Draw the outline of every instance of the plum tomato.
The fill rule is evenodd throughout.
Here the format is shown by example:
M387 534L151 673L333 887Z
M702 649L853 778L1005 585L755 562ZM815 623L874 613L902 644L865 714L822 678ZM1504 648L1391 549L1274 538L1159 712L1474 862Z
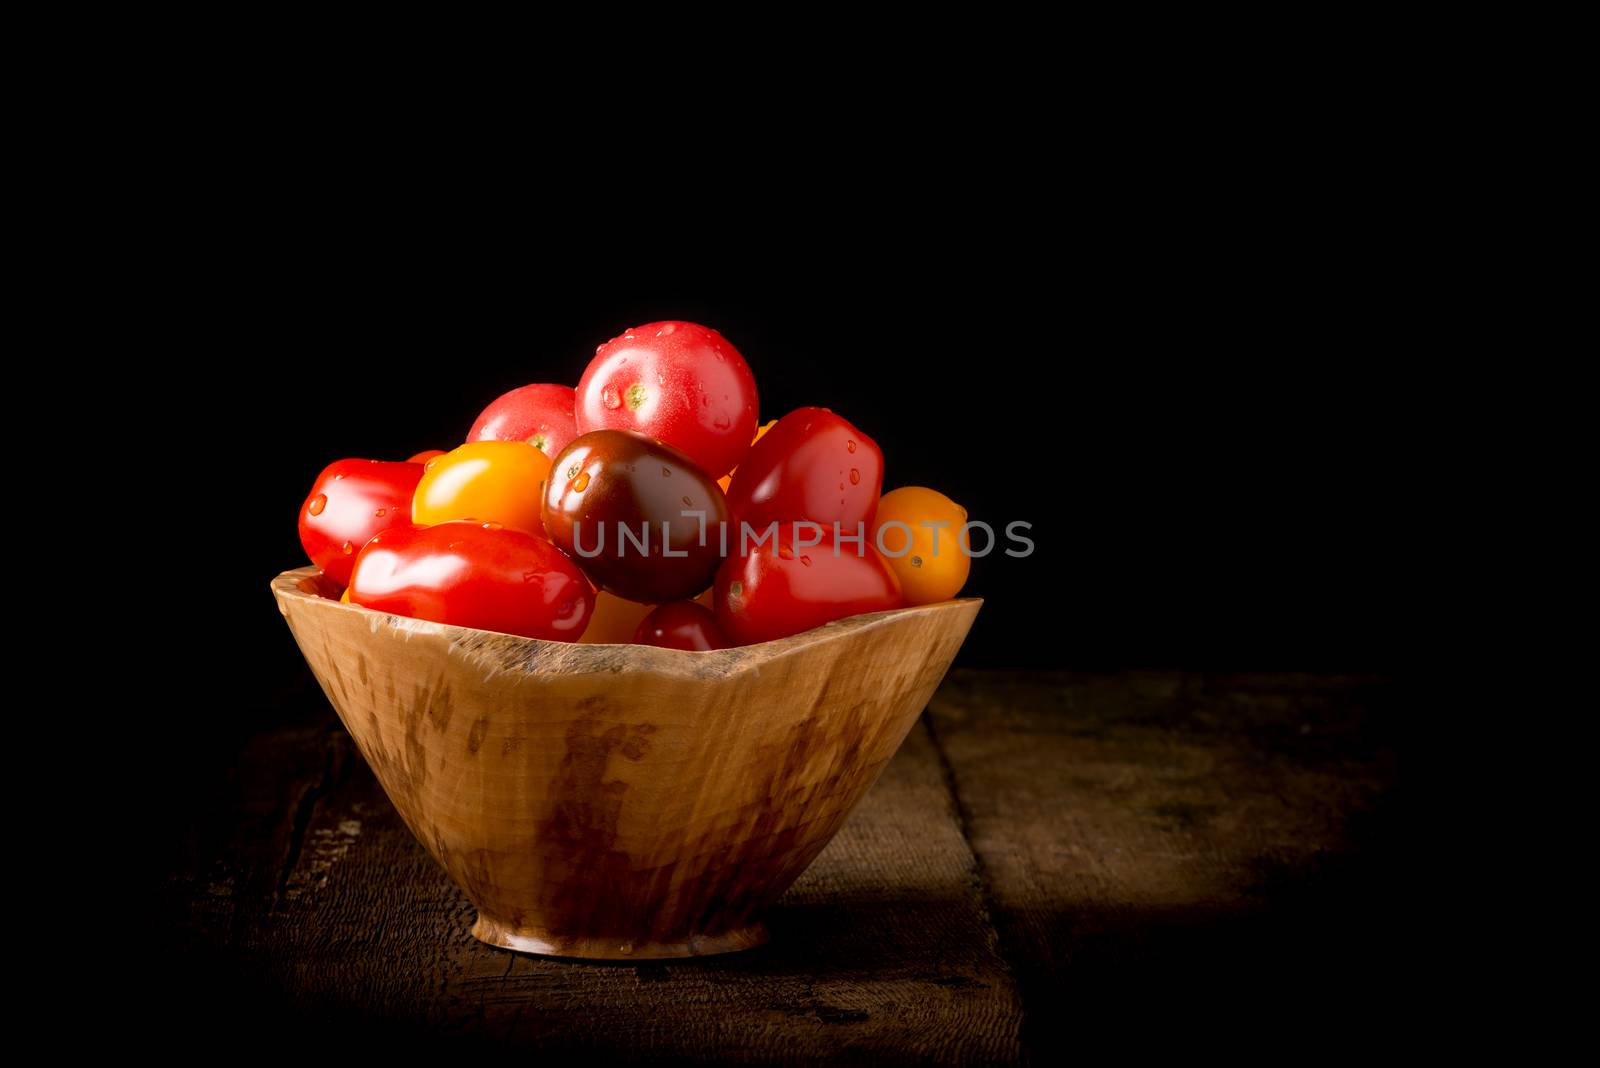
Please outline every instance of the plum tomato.
M639 625L653 609L652 605L633 602L604 591L599 591L596 595L594 612L587 627L579 641L584 644L630 644Z
M553 458L576 434L574 418L575 390L569 386L541 383L523 386L503 394L488 405L473 424L465 441L500 440L526 441Z
M604 429L638 431L680 450L715 480L741 463L757 427L758 397L753 375L740 352L716 331L688 321L661 321L636 327L598 347L577 388L575 419L578 434Z
M872 544L883 547L885 560L900 582L906 605L926 604L955 598L967 581L972 561L963 547L962 529L967 521L966 510L939 492L923 487L902 487L882 496L878 506Z
M762 438L777 423L776 419L762 425L757 431L751 443L752 446ZM730 487L732 476L734 472L730 471L729 474L725 475L718 479L719 486L726 494Z
M432 449L434 450L424 450L417 453L408 458L407 462L419 464L424 464L429 460L435 457L445 455L445 450Z
M547 456L531 445L518 441L480 441L465 444L440 457L428 461L414 496L410 519L425 526L463 518L496 523L532 534L543 533L539 509L541 485L549 474L550 462Z
M774 520L784 524L799 520L814 522L831 531L836 521L844 533L854 535L862 523L870 531L881 488L884 458L877 444L845 419L825 409L806 406L786 415L752 447L733 477L727 500L735 519L759 530Z
M633 643L689 651L702 651L726 648L728 644L720 629L712 612L701 605L690 601L677 601L664 604L654 609L641 623L633 636Z
M730 555L718 570L715 587L716 618L725 635L736 644L752 644L789 636L840 618L901 607L901 594L893 572L870 544L857 545L851 537L836 544L831 531L822 533L819 545L796 545L793 527L783 523L777 535L752 548L745 556Z
M376 533L411 521L411 500L424 468L417 464L359 459L344 459L330 464L322 471L300 509L298 526L300 539L309 559L330 579L342 586L348 586L356 554Z
M635 602L659 603L692 597L711 583L721 558L721 528L728 516L725 498L715 482L683 452L637 433L605 429L578 436L555 458L543 497L543 527L553 543L574 559L596 587Z
M351 602L378 611L449 624L549 640L575 641L584 630L593 610L594 595L578 568L544 538L489 522L457 520L430 526L395 527L372 538L357 558L349 589Z

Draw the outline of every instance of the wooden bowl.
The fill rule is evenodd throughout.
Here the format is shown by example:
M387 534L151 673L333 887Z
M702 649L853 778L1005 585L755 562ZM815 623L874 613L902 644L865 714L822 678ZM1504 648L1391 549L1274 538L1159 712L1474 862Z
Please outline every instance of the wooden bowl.
M943 678L983 602L964 599L844 619L787 639L728 650L694 653L639 646L549 642L401 617L340 603L314 567L285 572L272 582L273 593L311 669L406 824L478 908L473 936L492 945L557 956L640 959L710 954L750 948L768 939L761 917L830 840L892 756Z

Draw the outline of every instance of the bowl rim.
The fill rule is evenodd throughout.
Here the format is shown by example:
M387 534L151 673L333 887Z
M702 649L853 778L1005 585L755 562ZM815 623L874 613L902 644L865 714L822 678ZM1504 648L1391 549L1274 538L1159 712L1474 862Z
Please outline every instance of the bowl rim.
M493 646L499 658L526 665L529 673L548 674L614 673L623 670L652 670L697 676L730 674L797 651L848 639L916 617L968 615L968 626L983 604L983 598L967 597L847 617L794 635L756 644L709 651L677 650L645 645L554 641L436 622L382 612L332 598L310 588L323 576L319 569L310 565L281 572L270 584L281 613L288 616L288 602L315 606L313 610L345 612L367 617L373 634L381 628L406 635L434 634L467 651Z

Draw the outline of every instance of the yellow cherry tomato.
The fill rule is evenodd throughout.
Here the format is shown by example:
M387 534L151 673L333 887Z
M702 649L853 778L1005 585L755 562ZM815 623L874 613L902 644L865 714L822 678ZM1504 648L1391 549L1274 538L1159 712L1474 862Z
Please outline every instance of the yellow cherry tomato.
M752 446L757 442L776 424L777 420L772 420L759 428L751 442ZM737 467L717 481L724 494L728 493L731 483L731 478L738 468Z
M963 549L962 528L967 521L966 510L939 492L921 487L902 487L881 496L875 519L875 542L886 550L884 558L899 579L906 605L921 605L951 599L958 594L968 579L971 559ZM905 524L904 528L897 526L886 528L889 523ZM899 556L892 556L903 548L907 550Z
M597 592L594 611L579 642L586 644L630 644L640 623L654 609L654 605L635 603L606 592Z
M544 537L544 531L540 515L541 487L550 470L550 459L539 449L523 441L481 441L468 443L427 461L413 497L412 518L416 524L431 525L465 518L492 523Z

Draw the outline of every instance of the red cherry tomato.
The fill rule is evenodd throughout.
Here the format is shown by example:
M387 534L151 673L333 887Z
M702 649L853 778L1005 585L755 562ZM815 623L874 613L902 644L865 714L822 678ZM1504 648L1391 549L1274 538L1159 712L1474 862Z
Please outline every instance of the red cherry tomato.
M545 453L546 457L554 457L577 434L574 421L575 392L572 387L556 384L530 384L507 392L489 404L478 417L466 438L468 442L484 440L515 440L528 442Z
M348 585L356 554L379 532L411 522L411 501L424 470L421 464L345 458L330 465L321 472L299 513L299 537L309 559L329 578L341 585Z
M769 539L742 558L730 555L719 568L715 584L716 618L724 633L736 644L752 644L797 634L839 618L901 607L901 593L895 576L870 543L857 546L852 540L839 543L837 556L831 532L823 534L820 544L796 546L791 528L785 523L775 539Z
M600 346L578 385L575 415L579 435L602 429L637 431L686 453L713 480L737 467L748 450L757 425L758 397L754 378L741 354L716 331L691 322L663 321L636 327Z
M432 449L419 452L408 458L408 462L412 463L425 464L428 460L438 456L445 455L445 450Z
M736 471L727 496L730 510L736 518L759 531L772 521L809 520L831 531L837 521L843 533L853 535L862 523L870 534L883 480L883 456L876 443L843 418L825 409L806 407L785 415L753 446Z
M458 520L427 526L396 527L373 538L358 556L350 584L351 602L374 610L455 625L549 640L574 641L582 634L593 609L594 595L577 567L545 539L493 523Z
M633 643L691 651L702 651L726 648L728 644L712 612L699 604L689 601L678 601L664 604L654 609L641 623L633 635Z

